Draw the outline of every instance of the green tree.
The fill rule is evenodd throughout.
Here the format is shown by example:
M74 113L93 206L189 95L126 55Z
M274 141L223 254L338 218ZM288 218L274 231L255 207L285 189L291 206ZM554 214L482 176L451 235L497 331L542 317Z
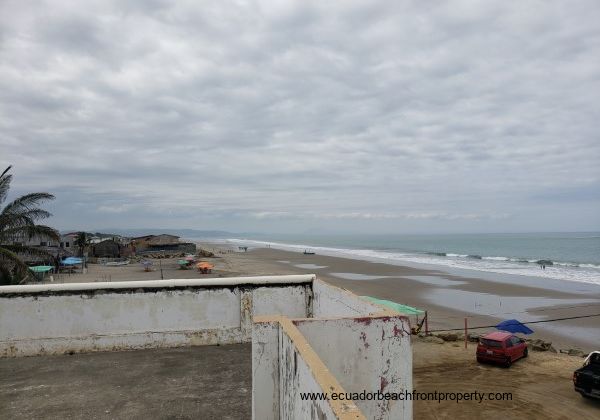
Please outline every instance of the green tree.
M39 205L45 201L54 199L53 195L43 192L23 195L5 205L0 214L0 285L24 283L31 275L30 271L22 259L22 255L29 254L48 256L47 252L39 248L29 246L24 242L35 237L59 241L60 237L59 232L48 226L37 224L37 221L45 219L51 216L49 212L40 208ZM8 166L0 175L0 206L6 201L10 187L12 176L9 172L12 166Z
M78 232L76 237L75 240L75 244L78 248L80 257L83 257L84 252L86 247L89 245L90 241L86 232Z

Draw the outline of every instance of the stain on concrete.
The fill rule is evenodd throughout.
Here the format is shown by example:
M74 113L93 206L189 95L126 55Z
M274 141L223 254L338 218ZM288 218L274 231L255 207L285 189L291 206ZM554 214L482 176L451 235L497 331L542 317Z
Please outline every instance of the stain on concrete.
M82 354L54 356L42 356L0 360L0 417L8 419L36 419L40 418L83 419L101 419L190 418L251 419L251 346L247 344L232 345Z

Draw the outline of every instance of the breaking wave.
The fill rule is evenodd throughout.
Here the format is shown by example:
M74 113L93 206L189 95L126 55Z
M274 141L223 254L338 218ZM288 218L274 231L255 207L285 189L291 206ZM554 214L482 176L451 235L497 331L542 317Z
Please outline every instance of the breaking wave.
M262 248L268 246L272 248L290 251L302 251L309 248L319 254L366 260L375 260L393 263L410 263L438 265L455 268L476 270L480 271L541 277L596 284L600 284L600 264L535 259L529 259L514 257L473 255L442 252L406 252L389 250L359 249L353 249L317 246L306 244L295 244L233 238L226 241L237 245L241 244L251 247ZM545 270L540 269L541 264L546 266Z

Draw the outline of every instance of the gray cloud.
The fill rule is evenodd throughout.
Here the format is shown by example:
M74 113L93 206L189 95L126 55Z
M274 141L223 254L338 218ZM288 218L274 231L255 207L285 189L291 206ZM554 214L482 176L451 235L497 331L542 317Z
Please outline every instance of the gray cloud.
M600 87L600 6L592 0L569 2L369 2L277 2L122 2L3 2L0 6L0 165L15 165L15 192L41 188L57 193L54 222L61 227L116 227L169 226L250 230L254 229L299 230L328 226L339 230L422 231L599 230L599 197L591 192L600 190L600 107L597 98Z

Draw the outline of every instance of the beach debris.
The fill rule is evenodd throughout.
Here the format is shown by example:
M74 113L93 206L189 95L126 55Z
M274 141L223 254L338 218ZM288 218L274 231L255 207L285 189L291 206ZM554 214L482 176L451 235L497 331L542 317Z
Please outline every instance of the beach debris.
M215 256L213 252L207 250L201 249L200 248L197 252L197 255L201 257L207 258L211 258Z
M443 341L454 342L458 340L460 336L456 333L450 332L440 332L435 334L435 336L443 340Z
M534 351L538 351L543 352L548 351L556 353L556 349L552 346L552 342L545 341L541 339L526 339L526 343L527 342L530 349Z
M586 357L587 355L588 354L579 349L574 348L570 348L572 349L569 349L567 354L571 356L582 357Z
M423 339L424 342L440 344L444 344L445 341L442 339L438 337L433 335L428 335L430 336L425 336Z

